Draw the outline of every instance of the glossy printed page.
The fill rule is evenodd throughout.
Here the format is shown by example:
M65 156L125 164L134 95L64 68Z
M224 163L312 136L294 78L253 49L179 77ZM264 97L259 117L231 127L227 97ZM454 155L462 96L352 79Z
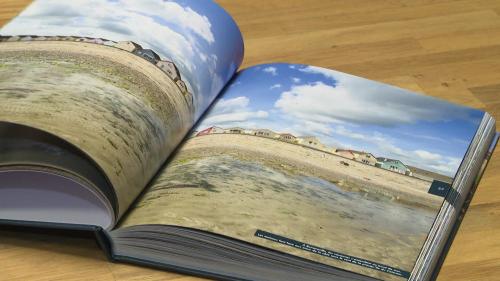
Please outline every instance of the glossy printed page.
M326 264L385 280L407 280L452 180L485 113L383 84L331 70L303 65L271 64L253 67L240 73L206 116L186 143L119 227L146 224L168 224L210 231Z
M108 177L118 197L119 217L126 210L189 130L198 116L206 109L232 75L242 60L243 47L240 32L228 14L212 1L104 1L65 1L38 0L0 30L0 78L0 121L23 125L47 132L69 142L90 156Z

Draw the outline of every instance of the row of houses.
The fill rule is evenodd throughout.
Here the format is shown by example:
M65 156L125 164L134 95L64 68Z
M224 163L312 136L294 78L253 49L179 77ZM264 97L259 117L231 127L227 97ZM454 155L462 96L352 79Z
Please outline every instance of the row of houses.
M352 150L336 149L335 154L359 162L369 165L388 170L409 176L413 176L413 172L410 167L406 165L400 160L383 157L376 157L372 154L368 152Z
M109 46L113 46L118 42L101 38L84 37L74 36L49 36L27 35L17 35L15 36L0 36L0 42L11 42L22 41L20 42L27 41L25 42L32 41L67 41L80 42L96 44L104 45Z
M155 65L159 68L173 80L182 92L188 104L189 108L193 109L193 95L188 90L184 81L182 81L180 73L178 69L172 61L167 59L163 59L154 51L150 49L144 49L141 45L131 41L122 41L118 42L101 38L70 36L47 36L25 35L20 35L18 36L0 36L0 42L14 42L18 41L22 42L35 41L68 41L103 45L120 49L134 54L146 60Z
M305 136L297 137L289 133L277 133L268 129L246 129L238 127L234 127L225 129L217 126L213 126L198 132L194 132L192 136L200 136L212 134L221 134L225 133L232 134L243 134L269 138L309 147L330 153L368 165L407 175L412 177L412 172L408 166L407 166L399 160L382 157L376 157L372 154L368 152L344 149L338 149L330 147L321 143L318 138L311 136Z
M174 63L170 60L162 60L160 56L154 51L150 49L145 49L140 45L134 42L130 41L120 41L115 44L114 47L133 53L141 57L154 64L164 71L172 80L174 80L183 91L187 91L187 88L185 84L181 79L181 75Z
M218 134L222 133L239 134L253 135L255 136L269 138L310 147L320 150L325 150L325 151L329 149L326 145L322 144L316 137L310 136L305 136L297 137L289 133L277 133L271 130L267 129L246 129L238 127L234 127L225 129L217 126L213 126L205 129L201 131L194 133L194 136L199 136L211 134ZM329 152L334 152L330 150Z

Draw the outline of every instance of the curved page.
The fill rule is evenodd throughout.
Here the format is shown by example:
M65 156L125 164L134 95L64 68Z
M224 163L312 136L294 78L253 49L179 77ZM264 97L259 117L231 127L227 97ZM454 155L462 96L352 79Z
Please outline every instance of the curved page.
M99 226L105 229L111 229L114 225L114 214L105 198L88 183L76 180L73 175L51 169L44 171L38 167L18 166L0 170L0 209L1 219L20 221L61 223L87 225Z
M119 227L150 224L176 225L213 232L329 265L385 280L407 280L454 177L483 117L483 112L332 70L302 65L272 64L252 67L240 73L206 116L169 165L160 174Z
M104 174L90 158L77 148L55 136L33 128L0 121L0 219L39 222L72 223L76 224L95 225L108 229L115 225L117 207L116 195L108 180Z
M40 0L30 5L23 13L1 29L0 56L0 120L40 129L66 140L88 154L106 174L117 194L120 217L184 136L197 118L209 105L240 64L243 53L241 34L232 19L219 6L209 1L62 1Z

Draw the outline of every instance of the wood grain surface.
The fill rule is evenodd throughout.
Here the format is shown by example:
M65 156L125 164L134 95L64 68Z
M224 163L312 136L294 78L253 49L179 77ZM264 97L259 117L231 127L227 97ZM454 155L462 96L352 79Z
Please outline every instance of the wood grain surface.
M458 103L485 110L500 120L500 0L407 0L403 1L389 0L288 0L217 0L233 16L243 32L246 46L244 67L264 62L286 62L310 64L334 69L377 80ZM0 280L178 280L189 281L202 279L123 264L115 264L108 262L94 240L39 233L22 233L0 230ZM493 156L459 232L454 242L439 276L438 281L483 281L500 280L500 148ZM0 0L0 26L6 22L29 4L29 0Z

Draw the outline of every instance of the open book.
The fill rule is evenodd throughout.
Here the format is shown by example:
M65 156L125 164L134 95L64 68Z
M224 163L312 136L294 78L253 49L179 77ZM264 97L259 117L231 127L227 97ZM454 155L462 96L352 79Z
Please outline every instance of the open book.
M235 22L222 8L210 1L187 0L159 1L92 0L70 1L38 0L0 30L0 224L95 231L97 239L110 259L221 279L238 280L432 280L437 273L498 138L494 119L487 113L332 70L313 66L279 63L259 65L238 71L244 52L242 36Z

